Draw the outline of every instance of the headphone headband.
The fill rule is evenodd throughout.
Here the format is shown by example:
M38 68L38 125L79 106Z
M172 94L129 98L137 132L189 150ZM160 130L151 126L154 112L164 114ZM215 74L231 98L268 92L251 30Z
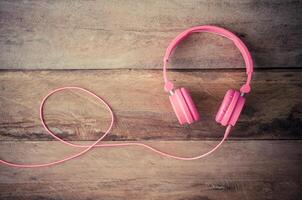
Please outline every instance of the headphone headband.
M163 74L165 83L164 89L168 92L172 90L173 90L173 83L168 79L167 74L167 64L172 53L172 52L179 43L189 35L193 33L205 32L209 33L213 33L222 36L231 40L239 50L244 60L246 68L247 79L245 84L240 88L240 92L245 93L249 93L250 91L250 83L252 78L253 70L253 61L250 53L248 49L241 39L238 37L233 33L223 28L218 27L214 26L206 25L204 26L199 26L193 27L184 31L181 33L175 38L171 42L166 50L163 62L164 62L163 70Z

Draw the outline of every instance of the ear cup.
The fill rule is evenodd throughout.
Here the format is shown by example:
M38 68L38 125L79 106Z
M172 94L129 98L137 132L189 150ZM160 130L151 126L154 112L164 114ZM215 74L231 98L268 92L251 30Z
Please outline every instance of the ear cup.
M189 109L194 121L198 121L200 118L199 112L198 112L196 107L187 89L186 88L182 88L180 89L183 96Z
M224 98L218 111L216 115L216 118L215 119L217 123L220 123L224 116L232 100L234 94L234 90L228 90L224 97Z
M239 117L245 103L245 98L241 96L240 97L240 92L232 89L231 89L229 90L228 90L224 97L223 101L216 115L216 117L215 119L217 123L219 123L224 126L229 125L230 125L234 126L236 123Z
M230 125L234 126L239 118L240 115L242 111L245 104L245 98L241 96L239 96L236 106L234 109L234 110L230 118L229 123Z
M190 124L194 122L199 120L199 114L188 91L184 88L179 88L181 89L176 89L173 95L169 96L170 101L172 105L174 111L177 117L180 124L184 124L186 123Z

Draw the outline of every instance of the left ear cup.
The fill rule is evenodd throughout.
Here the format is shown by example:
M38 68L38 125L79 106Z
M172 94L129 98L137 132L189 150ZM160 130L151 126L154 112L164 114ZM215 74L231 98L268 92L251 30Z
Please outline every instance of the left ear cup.
M199 114L193 101L188 91L184 88L180 88L175 90L173 95L169 96L170 101L172 105L174 111L177 117L180 124L184 124L186 123L190 124L194 122L199 120Z
M218 111L215 119L217 123L219 123L224 126L229 125L230 125L234 126L236 123L239 117L245 103L245 98L241 96L240 97L240 92L236 90L231 89L229 90L228 90L224 97L223 101Z

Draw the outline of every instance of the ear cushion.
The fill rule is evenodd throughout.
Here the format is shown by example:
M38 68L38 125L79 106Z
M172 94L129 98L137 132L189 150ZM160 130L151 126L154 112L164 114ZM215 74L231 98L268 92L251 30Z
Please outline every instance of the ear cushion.
M194 121L198 121L200 118L199 112L198 112L196 107L187 89L185 88L181 88L181 92L184 98L189 109Z
M176 89L173 95L169 96L170 101L172 105L174 111L177 117L180 124L184 124L186 123L190 124L198 120L199 120L199 114L188 91L184 88L179 88L181 89Z
M241 96L239 96L236 106L234 109L233 113L229 121L229 124L233 126L234 126L239 118L240 115L242 111L245 104L245 98Z
M244 105L245 101L244 97L240 96L240 92L232 89L231 89L229 90L228 90L224 97L223 101L216 115L216 117L215 119L217 123L219 123L224 126L229 125L230 125L234 126L237 121L242 110Z
M233 90L228 90L224 97L224 98L220 107L216 115L216 119L215 117L216 122L220 123L222 120L231 102L233 98L234 94L235 91Z

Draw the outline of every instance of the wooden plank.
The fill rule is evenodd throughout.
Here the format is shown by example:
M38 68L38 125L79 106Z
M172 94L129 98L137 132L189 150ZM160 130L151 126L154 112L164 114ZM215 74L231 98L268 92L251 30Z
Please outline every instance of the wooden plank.
M191 200L222 199L247 200L270 199L276 199L297 200L302 198L302 176L301 169L302 165L301 154L302 141L291 141L229 141L224 144L221 149L211 156L202 160L185 162L186 161L177 161L160 157L138 147L96 149L77 159L55 167L32 170L28 169L17 169L0 166L0 199L7 199L86 199L187 199ZM0 157L20 162L45 162L63 157L78 150L66 148L57 142L1 142ZM204 152L218 141L198 142L191 141L183 142L163 142L158 141L148 143L161 149L178 153L182 155L193 155L199 152Z
M187 87L191 92L201 116L201 121L189 126L180 126L172 109L167 95L163 90L162 72L157 70L75 70L71 71L0 71L0 140L47 140L52 139L44 131L39 120L39 106L42 99L47 93L58 87L71 85L84 87L103 97L112 107L116 115L117 120L111 134L107 140L198 140L208 138L217 138L222 136L224 129L214 122L214 117L226 91L231 88L239 88L245 79L245 74L241 71L176 71L169 74L177 86ZM234 138L255 138L272 139L301 138L302 102L302 94L301 90L302 70L278 71L260 71L255 73L252 93L248 96L245 110L231 135ZM111 121L107 112L95 99L79 92L60 93L50 98L45 106L45 116L48 126L60 136L70 140L96 140Z
M183 30L196 25L211 24L223 26L237 33L249 45L255 59L256 67L262 68L271 67L277 68L292 67L301 67L302 61L302 40L301 11L302 5L301 1L278 0L273 2L269 1L240 0L212 1L193 0L187 1L159 1L142 1L138 0L116 1L68 1L0 1L0 69L73 69L132 68L157 69L162 67L162 58L165 50L171 39ZM203 34L198 36L194 36L185 41L176 52L176 58L173 63L174 68L242 68L243 64L239 53L231 43L225 39L207 34Z

